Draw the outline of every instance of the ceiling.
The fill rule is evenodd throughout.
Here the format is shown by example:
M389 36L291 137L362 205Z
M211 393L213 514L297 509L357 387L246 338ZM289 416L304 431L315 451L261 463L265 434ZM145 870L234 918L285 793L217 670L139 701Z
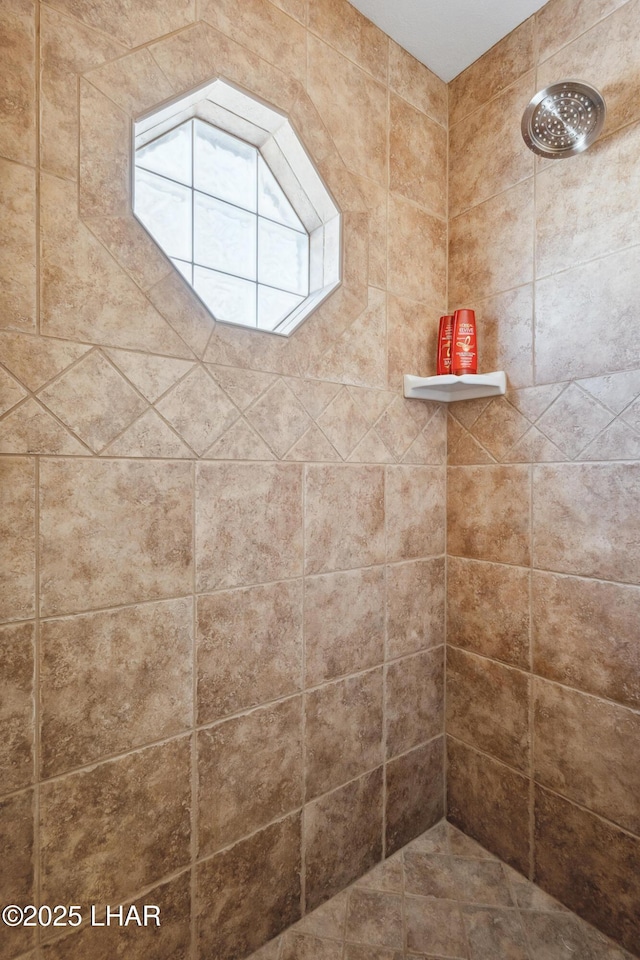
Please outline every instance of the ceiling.
M352 4L414 56L445 81L449 81L542 6L547 0L441 0L351 0Z

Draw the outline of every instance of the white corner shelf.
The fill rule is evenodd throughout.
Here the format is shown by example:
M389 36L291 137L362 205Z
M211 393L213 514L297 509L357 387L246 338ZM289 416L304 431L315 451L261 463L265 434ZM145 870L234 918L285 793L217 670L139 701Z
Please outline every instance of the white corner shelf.
M506 374L502 370L486 374L445 375L429 377L420 377L412 375L404 375L404 397L409 398L445 402L474 399L499 395L504 395L506 391Z

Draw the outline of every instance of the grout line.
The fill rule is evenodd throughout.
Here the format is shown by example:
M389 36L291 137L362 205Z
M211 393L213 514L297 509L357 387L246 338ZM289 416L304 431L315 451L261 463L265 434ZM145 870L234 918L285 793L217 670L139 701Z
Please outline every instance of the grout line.
M301 633L302 637L301 676L300 680L302 693L302 759L302 800L301 823L301 843L300 856L301 870L300 893L300 917L306 916L306 817L305 813L307 802L307 737L306 722L307 702L306 649L307 636L305 615L306 611L306 578L305 573L306 553L306 499L307 477L307 464L303 464L301 489L302 543L302 614Z
M34 765L35 769L34 800L34 891L36 905L42 903L41 835L40 829L41 811L41 709L40 686L41 654L40 605L40 464L39 457L34 457L34 488L35 502L34 506L35 558L34 578L35 582L35 614L34 677ZM40 945L42 933L39 924L36 931L36 943Z
M535 825L534 799L535 791L535 759L534 689L533 672L533 594L532 587L533 575L532 571L533 565L533 476L534 468L531 464L529 480L529 519L530 567L528 579L529 645L529 680L527 681L529 702L528 707L529 755L529 879L533 879L535 859L534 855Z
M191 795L192 799L190 848L191 862L190 890L191 894L190 928L191 938L191 960L197 960L197 936L198 932L197 915L197 907L198 897L196 864L198 848L199 822L199 794L197 726L198 714L198 682L197 663L198 641L197 592L196 547L197 493L197 466L194 462L192 474L192 586L193 593L192 606L192 695L191 772Z

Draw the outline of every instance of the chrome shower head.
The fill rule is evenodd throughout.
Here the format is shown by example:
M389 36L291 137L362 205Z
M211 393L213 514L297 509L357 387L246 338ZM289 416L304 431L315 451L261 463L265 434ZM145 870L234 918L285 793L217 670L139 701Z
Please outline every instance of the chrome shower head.
M533 97L523 115L521 128L524 141L533 152L546 158L557 159L573 156L587 149L596 139L602 130L606 113L605 101L599 91L589 84L575 80L566 80L548 86Z

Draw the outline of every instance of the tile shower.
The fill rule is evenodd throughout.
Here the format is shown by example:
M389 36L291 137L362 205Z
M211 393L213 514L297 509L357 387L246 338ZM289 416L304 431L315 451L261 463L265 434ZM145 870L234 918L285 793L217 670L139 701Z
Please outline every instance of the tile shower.
M2 723L0 801L2 903L157 903L164 919L160 930L0 928L0 952L10 960L78 960L113 957L230 960L253 951L438 822L445 812L445 619L447 624L448 816L457 826L632 951L640 951L639 697L637 518L640 364L633 340L636 310L640 10L637 0L553 0L447 87L342 0L145 0L141 2L4 0L0 145L3 247L0 298L0 716ZM130 119L219 73L288 113L345 215L343 287L288 340L213 324L132 219L128 192ZM604 138L583 157L555 165L534 160L519 139L519 117L532 92L561 75L584 76L603 90L610 112ZM482 368L507 370L507 398L443 408L402 398L402 373L432 373L437 319L448 304L478 309Z

